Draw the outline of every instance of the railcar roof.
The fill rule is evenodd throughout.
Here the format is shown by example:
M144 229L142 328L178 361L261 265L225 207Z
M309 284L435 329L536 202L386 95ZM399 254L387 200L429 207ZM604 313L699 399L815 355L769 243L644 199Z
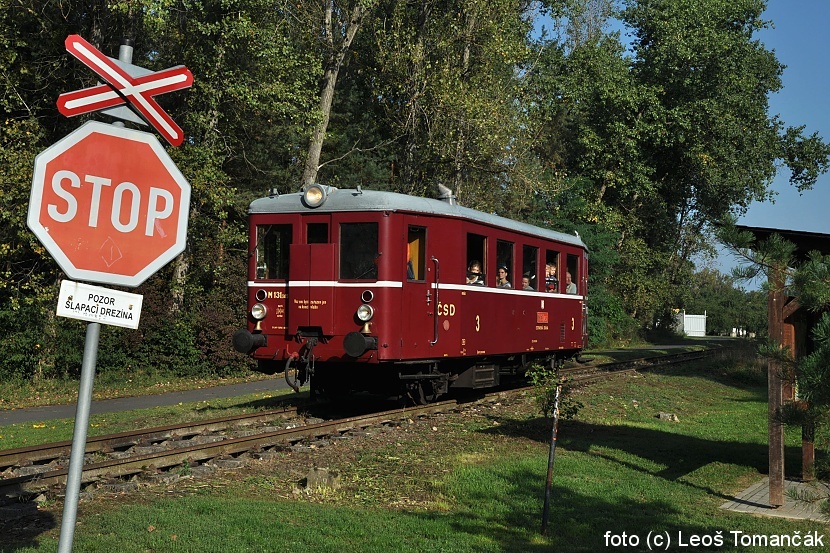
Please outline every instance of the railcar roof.
M301 192L264 197L253 201L249 208L249 214L286 213L321 213L379 211L399 211L470 220L527 234L563 242L587 249L580 237L539 227L442 201L435 199L412 196L391 192L370 190L338 189L334 187L327 187L328 196L323 205L312 209L303 205Z

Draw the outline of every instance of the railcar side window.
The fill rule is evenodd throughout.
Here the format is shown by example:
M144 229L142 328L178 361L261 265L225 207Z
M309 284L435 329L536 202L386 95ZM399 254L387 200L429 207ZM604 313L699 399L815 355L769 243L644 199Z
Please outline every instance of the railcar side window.
M497 279L496 286L502 288L508 288L513 287L513 282L515 278L513 271L514 243L501 240L497 240L496 247L496 269ZM500 273L499 269L506 269L506 274Z
M578 256L568 254L567 257L567 274L565 275L566 285L566 293L574 294L578 294L578 281L579 283L578 264L579 259ZM571 279L571 283L566 282ZM570 279L568 279L569 275Z
M340 228L340 278L344 280L377 280L378 270L377 261L379 256L378 249L378 223L341 223Z
M539 283L537 276L537 268L539 248L525 245L522 250L522 279L527 278L529 288L533 290L538 290ZM525 289L523 285L521 289Z
M292 225L258 225L257 230L256 255L257 264L256 279L288 279L289 247L292 241Z
M484 270L486 266L486 237L479 235L468 233L467 237L466 268L466 283L474 285L486 285L486 274Z
M551 250L546 250L545 259L545 291L553 293L558 293L561 289L560 285L561 277L559 269L559 253Z
M421 281L425 280L426 238L426 229L422 227L418 227L410 226L408 230L407 247L407 263L406 267L408 280Z

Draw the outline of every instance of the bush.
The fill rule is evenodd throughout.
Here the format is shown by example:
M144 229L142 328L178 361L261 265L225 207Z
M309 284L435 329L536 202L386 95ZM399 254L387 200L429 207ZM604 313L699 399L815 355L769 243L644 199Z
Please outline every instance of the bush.
M14 309L7 309L0 311L0 334L4 335L3 344L3 351L0 357L0 377L4 380L31 379L38 374L43 365L42 361L47 350L43 337L43 322L45 318L45 313L35 305L29 305Z
M619 298L610 294L603 285L595 285L589 291L588 304L589 308L588 317L589 347L594 348L612 347L633 341L636 337L639 327L636 321L626 313Z
M555 408L557 389L561 381L557 369L542 365L538 363L534 363L526 374L528 378L534 387L535 400L542 413L546 417L553 417ZM559 416L563 419L572 419L584 405L570 396L570 389L566 382L562 382L562 387L559 400Z

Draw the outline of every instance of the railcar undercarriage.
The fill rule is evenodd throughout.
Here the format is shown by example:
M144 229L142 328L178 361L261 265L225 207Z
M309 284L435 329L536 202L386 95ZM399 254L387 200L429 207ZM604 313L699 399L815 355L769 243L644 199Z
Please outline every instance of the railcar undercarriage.
M412 362L394 362L378 364L338 363L323 363L305 362L308 369L304 374L310 381L313 396L318 394L331 398L344 397L354 392L367 392L371 394L404 398L416 404L428 404L449 393L451 389L481 389L497 387L507 379L522 378L533 363L542 363L550 367L561 366L565 359L578 355L579 350L531 356L525 354L488 358L445 360L424 360Z

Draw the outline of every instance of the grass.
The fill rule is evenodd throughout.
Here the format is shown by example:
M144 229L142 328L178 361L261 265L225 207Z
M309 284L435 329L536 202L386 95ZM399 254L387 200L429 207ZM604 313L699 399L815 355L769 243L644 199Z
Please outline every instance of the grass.
M802 551L802 547L746 547L735 543L735 532L758 536L830 534L830 526L817 522L754 517L720 510L719 505L758 480L766 469L766 394L760 371L750 363L733 360L690 368L670 368L596 384L576 392L584 407L575 419L561 424L554 472L549 536L539 534L551 423L539 417L529 397L508 396L475 410L405 423L400 427L370 429L368 436L336 441L320 449L284 454L270 463L208 480L186 479L175 485L147 489L129 496L113 494L82 502L75 539L75 551L254 552L263 551L382 552L579 552L606 549L607 539L637 536L641 545L627 549L643 552L649 531L670 537L673 551ZM43 508L31 531L18 530L15 545L0 546L0 551L55 551L61 512ZM303 490L296 484L311 466L326 466L341 473L340 489ZM790 473L800 470L799 433L787 432L787 466ZM657 419L657 412L675 413L679 422ZM692 545L695 539L703 543L723 544L709 547Z
M89 437L168 425L181 422L204 420L226 416L264 411L274 408L281 402L307 397L307 393L296 395L290 390L274 390L273 392L252 394L230 398L216 398L205 401L182 403L176 405L121 412L90 415L90 421L88 432ZM72 439L74 428L74 418L66 418L0 426L0 449L10 449Z
M181 377L143 370L132 370L127 374L105 372L96 374L93 391L93 399L97 400L150 395L258 380L274 378L274 376L251 372L243 376L220 378L203 378ZM71 404L77 402L78 392L78 378L55 379L33 378L34 379L0 380L0 409L15 409L53 405ZM673 343L680 341L684 344L684 348L666 348L659 345L653 345L652 349L645 350L647 355L657 355L696 350L706 347L723 345L725 341L702 338L674 338ZM644 354L642 349L632 350L607 350L587 351L584 357L599 362L621 361L640 357ZM639 348L648 348L648 344L638 344Z
M186 378L152 373L134 372L128 376L102 373L96 374L93 390L93 399L97 400L150 395L258 380L274 377L254 372L245 376L221 378ZM13 409L77 403L79 383L78 378L58 379L0 380L0 409Z

